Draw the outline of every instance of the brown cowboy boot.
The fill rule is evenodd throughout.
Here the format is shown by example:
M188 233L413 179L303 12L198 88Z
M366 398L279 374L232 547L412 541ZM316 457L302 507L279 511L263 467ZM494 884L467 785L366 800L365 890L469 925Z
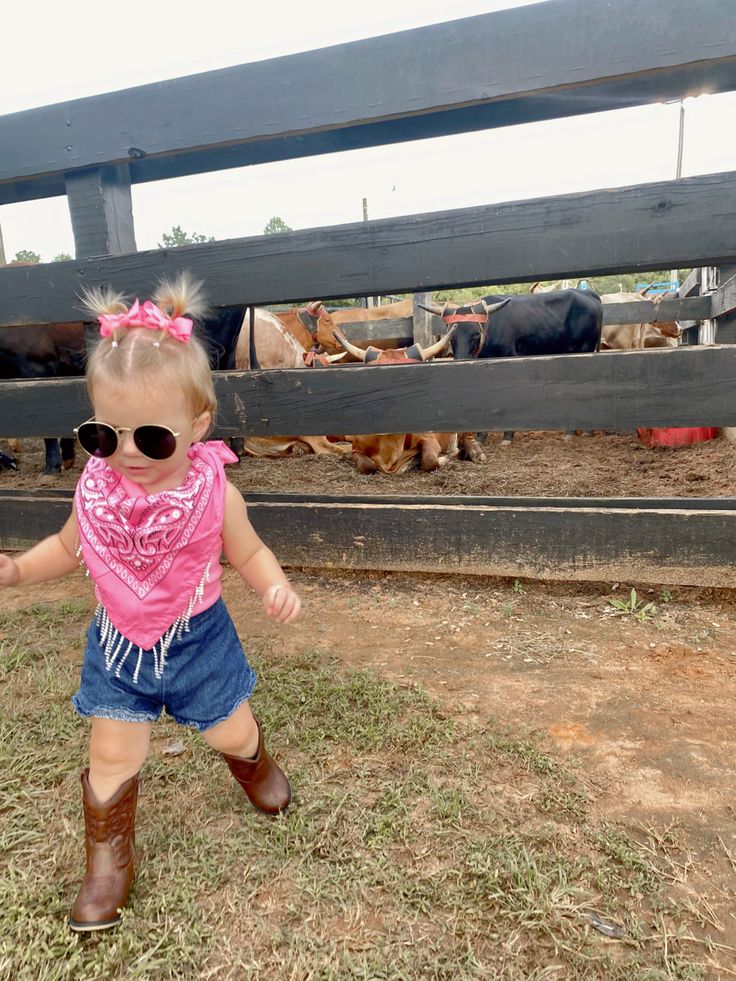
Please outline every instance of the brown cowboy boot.
M266 750L259 721L255 720L258 728L259 740L256 755L251 759L246 759L221 753L235 778L255 808L263 812L272 815L276 815L288 808L291 798L291 791L288 779Z
M101 930L116 926L122 918L121 911L126 903L135 872L134 828L138 788L138 775L128 779L104 805L98 803L90 786L87 768L81 775L86 835L85 839L87 864L86 871L69 919L70 928L78 932Z

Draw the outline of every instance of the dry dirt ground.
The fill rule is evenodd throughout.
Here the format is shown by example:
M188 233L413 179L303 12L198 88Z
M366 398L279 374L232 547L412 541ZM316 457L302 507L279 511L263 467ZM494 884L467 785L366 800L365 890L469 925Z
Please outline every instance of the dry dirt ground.
M630 600L631 583L574 584L397 574L354 575L293 569L292 577L305 602L298 624L284 629L265 620L256 599L227 568L223 591L240 632L257 645L278 643L286 656L297 660L310 649L323 651L347 669L371 667L393 682L425 688L452 719L507 730L513 739L536 731L546 749L573 769L590 794L594 815L631 831L665 829L672 847L671 881L675 896L698 909L704 927L721 946L714 959L724 970L709 977L736 977L736 732L733 721L736 698L736 591L643 588L636 601L639 614L616 611L610 600ZM2 607L5 611L37 601L90 596L90 584L79 574L59 583L3 593Z
M431 474L413 471L400 475L359 475L350 458L305 456L279 459L245 458L238 467L229 468L229 478L244 491L379 495L584 496L663 496L704 497L731 496L736 485L736 446L721 438L679 449L646 449L633 434L595 434L566 441L561 433L518 433L511 447L500 449L500 433L490 433L485 464L474 465L460 459ZM43 447L41 440L24 440L19 472L0 471L0 487L36 487L42 481ZM46 481L50 486L73 488L85 460L79 458L73 469Z
M632 583L582 584L380 573L353 574L294 569L292 576L304 600L303 614L295 626L283 629L264 620L256 599L226 569L223 590L242 636L281 643L287 656L318 648L348 667L373 667L392 682L423 687L451 717L483 725L490 721L514 734L537 731L545 747L573 769L589 790L595 814L630 829L666 828L675 843L670 880L679 899L696 907L704 929L720 944L711 959L721 967L708 977L736 978L736 727L736 591L642 586L632 600ZM438 494L622 496L732 496L736 448L722 439L675 451L644 449L633 436L599 434L565 443L559 434L519 434L510 450L500 451L494 434L485 466L456 462L437 474L415 473L396 478L360 477L347 459L246 460L229 476L244 490L345 494ZM80 574L60 583L3 594L2 608L90 594L89 584ZM0 486L36 486L41 455L28 440L21 473L0 475ZM79 467L60 477L55 486L74 486Z

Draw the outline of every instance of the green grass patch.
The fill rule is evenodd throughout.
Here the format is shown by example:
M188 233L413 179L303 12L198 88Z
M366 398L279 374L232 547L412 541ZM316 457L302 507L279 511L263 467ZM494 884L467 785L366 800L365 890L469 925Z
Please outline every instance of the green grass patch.
M590 790L566 759L564 766L533 733L473 729L448 719L422 690L390 684L373 672L353 672L314 649L286 657L275 642L251 656L261 678L254 702L271 748L292 779L294 802L288 814L272 821L251 809L225 766L196 734L164 721L155 731L155 746L171 736L184 741L185 753L169 757L153 751L143 771L137 835L141 864L124 922L116 931L84 937L69 933L65 921L81 875L83 840L78 772L85 760L87 726L69 707L78 667L55 652L80 642L89 612L85 604L59 604L2 615L0 633L20 650L5 665L0 708L0 978L52 981L114 979L370 979L460 981L475 979L692 979L704 976L683 940L674 951L649 924L667 901L667 869L640 836L590 819ZM614 941L590 928L590 908L625 925L625 936Z

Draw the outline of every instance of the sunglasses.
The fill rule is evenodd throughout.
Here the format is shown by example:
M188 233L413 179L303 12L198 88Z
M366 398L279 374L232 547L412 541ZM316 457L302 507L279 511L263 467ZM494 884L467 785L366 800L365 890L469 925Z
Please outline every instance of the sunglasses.
M172 456L175 451L177 438L181 435L162 425L145 425L134 428L116 427L96 421L93 417L73 430L82 448L91 456L102 458L110 457L117 451L120 439L124 433L132 432L134 444L143 455L154 460L163 460Z

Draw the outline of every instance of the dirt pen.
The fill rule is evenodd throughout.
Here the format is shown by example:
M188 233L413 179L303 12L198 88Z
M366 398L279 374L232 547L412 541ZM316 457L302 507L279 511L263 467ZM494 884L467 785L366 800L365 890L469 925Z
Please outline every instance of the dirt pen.
M736 346L725 343L674 350L340 370L224 373L217 378L221 436L335 432L368 432L380 418L382 431L518 430L514 445L503 451L493 435L482 466L457 460L433 474L358 476L348 458L244 459L230 474L247 498L254 523L291 571L304 600L303 616L286 631L265 622L256 600L226 568L223 593L262 677L256 706L294 783L295 806L285 819L267 824L241 809L227 779L200 741L167 723L157 731L146 773L141 872L118 937L69 938L62 921L76 884L81 839L75 794L86 731L66 704L78 676L84 630L94 603L85 577L4 593L0 607L0 812L0 977L291 978L726 979L736 976L736 738L732 723L736 692L734 446L723 439L673 451L645 449L633 434L637 426L736 426ZM0 118L0 202L67 193L77 242L77 261L0 271L0 325L68 321L80 286L106 284L147 296L156 277L186 269L205 279L213 304L266 303L688 266L720 266L720 286L695 297L686 290L661 317L709 320L723 343L733 331L736 173L146 253L135 252L130 184L294 155L458 132L736 88L736 40L728 1L619 0L614 17L604 0L552 0L539 5L138 89L134 133L117 131L117 94ZM88 414L82 380L5 382L0 391L0 437L22 437L21 471L0 474L0 548L22 547L60 526L81 465L39 488L40 435L65 435ZM339 87L319 86L324 61L354 65ZM618 314L632 323L655 316L651 303ZM267 119L258 115L260 88L273 95ZM204 117L176 106L201 104L198 92L213 109ZM390 72L398 44L405 59L401 79ZM561 434L570 428L595 430L566 443ZM596 50L595 65L581 67L579 51ZM488 38L497 52L490 72Z

